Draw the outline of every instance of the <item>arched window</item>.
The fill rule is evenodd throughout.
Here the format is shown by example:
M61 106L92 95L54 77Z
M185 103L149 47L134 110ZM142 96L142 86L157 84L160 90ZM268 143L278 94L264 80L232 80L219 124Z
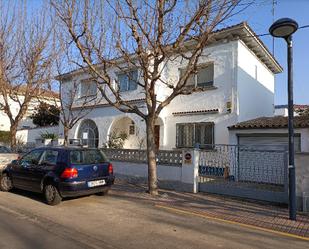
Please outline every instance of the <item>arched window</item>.
M99 134L98 129L94 121L89 119L86 119L85 121L84 119L80 125L78 132L78 138L81 139L83 145L87 146L91 148L97 148L98 146Z

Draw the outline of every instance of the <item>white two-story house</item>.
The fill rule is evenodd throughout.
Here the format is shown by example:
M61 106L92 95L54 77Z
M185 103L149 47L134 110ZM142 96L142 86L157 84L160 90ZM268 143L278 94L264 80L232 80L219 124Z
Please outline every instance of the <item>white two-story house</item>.
M272 116L274 112L274 75L283 71L281 67L263 43L246 23L241 23L236 25L216 31L211 42L204 50L204 56L200 58L197 73L189 79L188 85L195 85L203 87L203 91L188 95L177 96L160 114L155 129L157 147L161 149L171 149L189 147L194 147L198 144L202 146L206 144L229 144L229 132L227 128L237 123L261 116ZM105 100L100 101L86 107L92 110L70 131L69 137L73 139L79 139L89 146L101 147L105 145L113 133L127 133L127 138L124 144L124 148L140 148L145 136L145 123L138 115L122 113L108 104ZM140 108L144 108L144 93L132 78L138 80L140 73L138 68L132 69L126 74L117 70L117 68L110 68L110 76L120 83L120 90L125 98L130 100ZM100 94L90 76L83 70L76 70L58 77L62 84L61 91L68 91L74 82L78 82L79 91L74 108L77 112L80 108L79 101L87 95L95 95L99 98ZM171 82L176 81L185 66L182 61L175 56L175 60L168 61L163 71L164 78ZM167 88L158 86L156 90L158 97L164 99L168 91Z

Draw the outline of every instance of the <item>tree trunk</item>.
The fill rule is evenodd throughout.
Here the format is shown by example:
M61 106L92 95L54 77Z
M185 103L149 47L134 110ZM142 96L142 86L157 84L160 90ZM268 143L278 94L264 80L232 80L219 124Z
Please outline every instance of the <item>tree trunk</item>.
M150 118L150 119L146 121L147 137L147 148L148 168L148 190L151 195L158 195L158 188L157 175L156 154L156 149L154 135L154 128L155 120Z
M69 128L68 128L64 126L64 144L62 144L66 147L67 147L69 143L68 138L69 140Z
M17 129L17 125L11 125L10 130L10 144L12 149L15 150L16 148L17 141L16 137Z

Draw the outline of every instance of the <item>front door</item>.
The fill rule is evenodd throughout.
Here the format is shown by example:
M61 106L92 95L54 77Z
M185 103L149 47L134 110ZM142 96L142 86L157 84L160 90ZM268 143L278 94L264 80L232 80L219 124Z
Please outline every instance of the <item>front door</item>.
M154 141L155 139L156 150L158 150L160 146L160 125L155 125L154 130Z

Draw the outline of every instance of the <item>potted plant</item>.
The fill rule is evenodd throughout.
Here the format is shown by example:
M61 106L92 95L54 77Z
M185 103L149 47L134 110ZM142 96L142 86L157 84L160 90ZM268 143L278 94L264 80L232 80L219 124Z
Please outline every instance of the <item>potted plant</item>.
M41 134L41 137L44 141L44 145L52 145L50 146L56 145L56 144L58 137L56 134L52 133L50 133L46 131L46 132Z

